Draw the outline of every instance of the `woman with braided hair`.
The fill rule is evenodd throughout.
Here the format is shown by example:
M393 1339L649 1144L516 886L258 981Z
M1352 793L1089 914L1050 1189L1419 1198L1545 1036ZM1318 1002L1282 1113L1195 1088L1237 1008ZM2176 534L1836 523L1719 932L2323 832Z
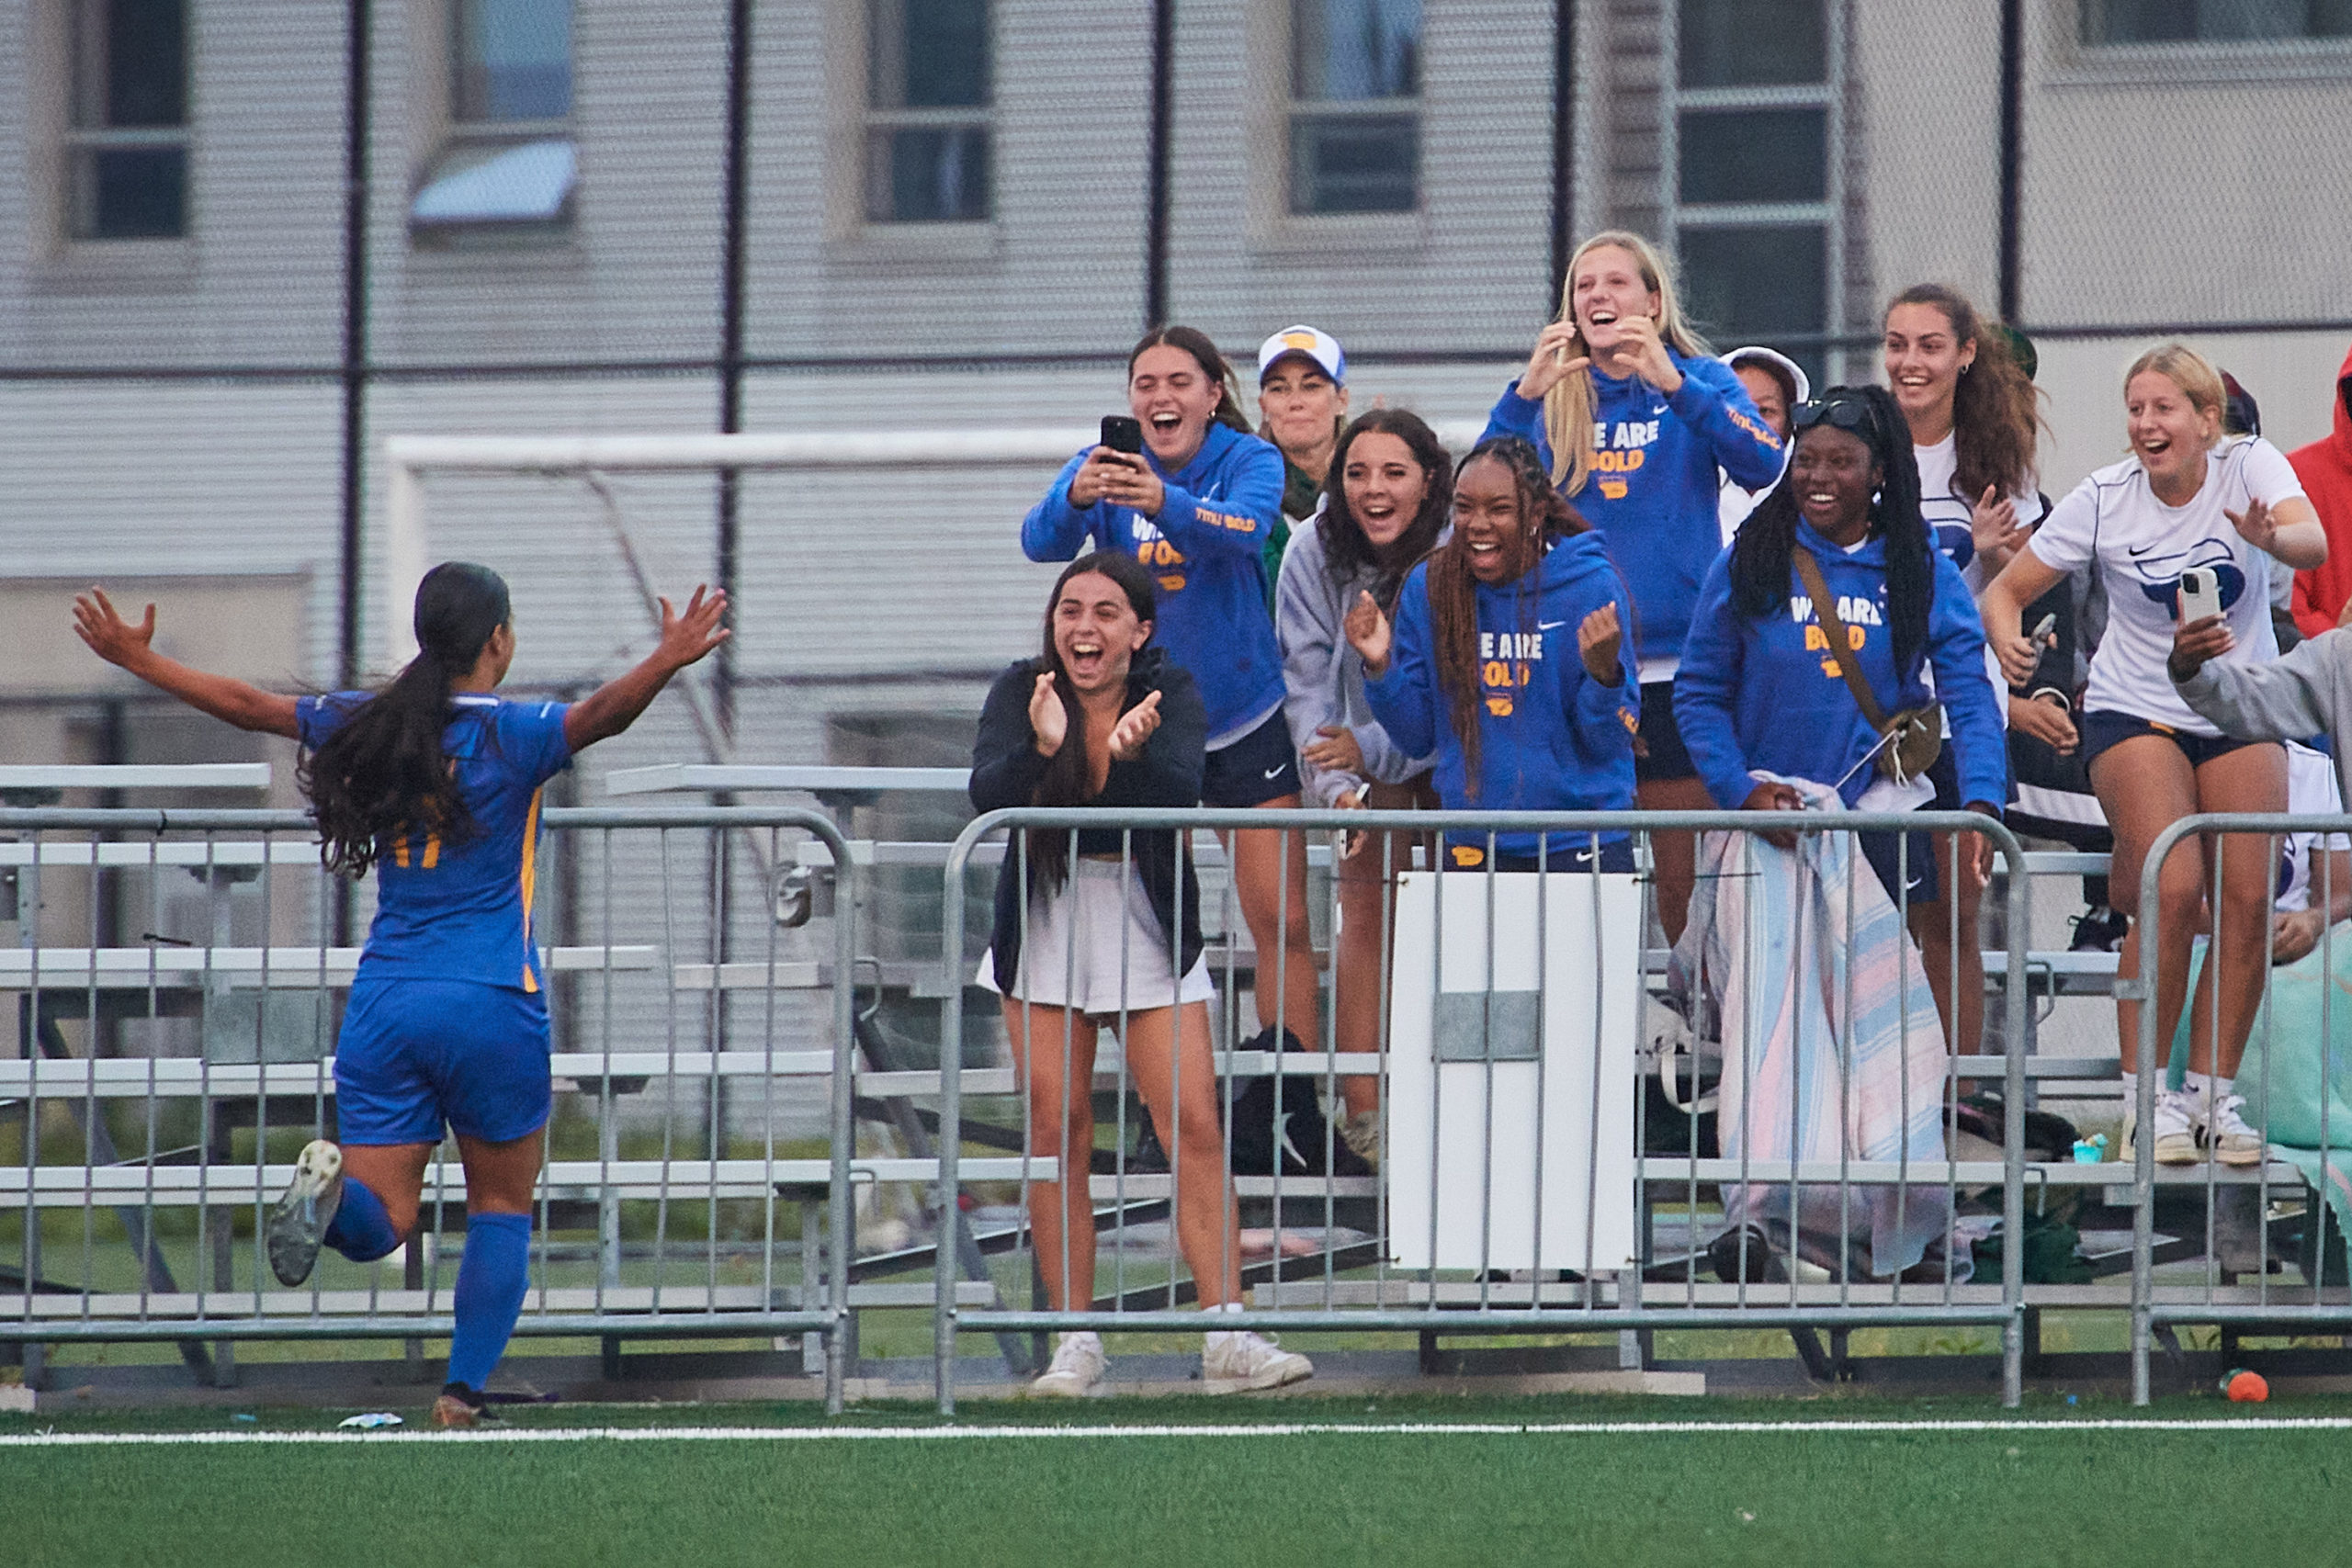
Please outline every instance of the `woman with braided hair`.
M1634 797L1633 737L1640 714L1626 592L1600 538L1557 493L1532 443L1507 434L1484 440L1456 467L1453 489L1453 536L1406 578L1392 625L1369 592L1360 593L1347 618L1346 634L1363 662L1367 702L1393 744L1410 755L1436 754L1436 790L1445 808L1510 810L1630 810ZM1450 833L1448 863L1462 869L1483 867L1491 852L1498 869L1634 869L1624 834Z
M1758 772L1831 786L1850 808L1915 810L1931 802L1935 788L1924 775L1899 782L1882 777L1873 763L1885 743L1849 687L1828 640L1832 633L1797 565L1799 548L1813 558L1862 680L1888 715L1928 701L1928 671L1950 716L1957 793L1964 808L1997 818L2006 792L2006 752L1975 604L1951 558L1935 548L1922 513L1909 434L1895 400L1884 389L1838 387L1795 412L1796 449L1789 470L1711 570L1702 590L1676 688L1677 720L1713 799L1722 809L1800 809L1802 797L1791 784L1755 778ZM1860 834L1862 851L1919 943L1941 1019L1953 1019L1948 926L1936 901L1937 863L1925 832ZM1972 834L1976 852L1962 871L1981 877L1989 867L1990 841Z

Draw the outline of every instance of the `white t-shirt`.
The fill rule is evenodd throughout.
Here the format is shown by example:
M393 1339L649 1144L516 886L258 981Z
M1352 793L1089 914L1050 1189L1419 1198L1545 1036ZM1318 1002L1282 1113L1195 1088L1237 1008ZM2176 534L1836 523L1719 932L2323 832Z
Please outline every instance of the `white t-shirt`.
M2109 593L2107 631L2091 661L2086 709L2122 713L2205 737L2220 731L2180 699L2165 670L2177 616L2177 592L2180 573L2190 567L2211 567L2218 573L2226 625L2236 641L2228 660L2251 663L2273 660L2278 653L2269 614L2271 558L2247 542L2227 517L2256 496L2273 508L2304 494L2284 455L2260 437L2230 437L2209 453L2206 480L2187 505L2176 509L2156 499L2137 457L2098 470L2054 507L2027 546L2046 566L2068 573L2096 559Z
M2332 761L2322 753L2293 740L2286 744L2289 771L2289 813L2300 815L2332 815L2343 810ZM2283 912L2298 912L2308 908L2312 881L2312 863L2322 834L2305 833L2288 836L2282 843L2275 908ZM2327 853L2352 852L2352 835L2325 834ZM2341 882L2331 886L2330 891L2342 892Z
M1973 530L1973 500L1959 493L1956 484L1956 432L1931 446L1913 446L1921 485L1921 514L1938 548L1954 562L1972 598L1980 597L1987 583L1983 562L1976 558ZM2035 483L2030 479L2024 491L2011 496L2018 520L2029 525L2041 521L2043 512ZM1985 653L1987 671L2000 701L1996 705L2004 730L2008 728L2007 683L1996 657L1988 645ZM1947 739L1951 736L1948 713L1943 732Z
M1920 479L1922 515L1939 547L1959 569L1973 597L1980 595L1987 584L1983 563L1975 558L1972 520L1975 498L1960 494L1956 481L1956 433L1951 433L1933 446L1915 446L1913 450ZM2036 479L2030 475L2020 491L2009 496L2019 522L2030 526L2044 516Z

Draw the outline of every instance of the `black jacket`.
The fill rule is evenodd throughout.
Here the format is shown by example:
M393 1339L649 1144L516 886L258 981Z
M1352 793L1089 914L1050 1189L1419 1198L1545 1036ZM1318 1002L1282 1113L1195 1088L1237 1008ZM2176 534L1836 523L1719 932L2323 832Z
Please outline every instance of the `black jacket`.
M1161 721L1136 761L1111 763L1103 788L1088 807L1186 807L1199 805L1205 756L1205 709L1192 675L1149 647L1133 661L1122 706L1123 714L1157 689ZM981 713L969 787L972 804L979 812L1031 805L1050 761L1038 753L1028 710L1041 660L1024 660L1014 663L993 683ZM1188 973L1203 949L1197 885L1189 853L1180 856L1175 830L1135 831L1130 852L1164 940L1177 921L1179 874L1182 891L1178 976ZM1012 845L996 889L992 945L995 976L1001 991L1013 990L1025 924L1015 888L1020 860L1018 841ZM1118 854L1123 832L1113 828L1080 830L1078 854Z

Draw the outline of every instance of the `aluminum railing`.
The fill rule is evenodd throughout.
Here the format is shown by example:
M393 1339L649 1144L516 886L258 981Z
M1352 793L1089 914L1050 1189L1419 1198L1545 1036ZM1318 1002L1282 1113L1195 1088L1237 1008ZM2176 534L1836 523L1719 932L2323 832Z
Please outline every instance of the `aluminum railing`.
M2336 1032L2352 1027L2352 1007L2335 993L2352 979L2336 967L2352 956L2334 920L2323 918L2314 948L2290 968L2278 966L2271 901L2282 845L2289 836L2352 834L2352 815L2199 813L2177 820L2156 836L2143 863L2138 892L2138 931L2167 935L2162 874L2176 851L2199 857L2203 919L2191 919L2197 944L2174 1038L2160 1038L2160 967L2142 953L2135 975L2117 980L2116 996L2137 1005L2136 1073L2130 1081L2139 1132L2132 1152L2132 1394L2143 1405L2152 1395L2151 1355L2156 1341L2181 1325L2219 1325L2226 1350L2244 1328L2288 1336L2342 1329L2352 1321L2352 1292L2344 1287L2346 1228L2332 1216L2329 1190L2347 1190L2344 1145L2352 1145L2352 1118L2332 1115L2335 1097L2352 1090L2352 1069L2339 1066ZM2251 1122L2262 1146L2243 1163L2226 1163L2202 1135L2193 1160L2159 1164L2154 1133L2158 1076L2188 1050L2182 1038L2201 1025L2210 1038L2228 1032L2222 968L2214 953L2227 937L2245 942L2261 976L2237 1085L2255 1093ZM2215 890L2233 864L2265 888L2260 931L2247 933ZM2347 892L2346 880L2324 852L2311 855L2309 902L2324 911ZM2199 1278L2183 1278L2176 1266L2158 1278L2158 1227L2188 1232ZM2289 1260L2272 1247L2273 1220L2300 1220L2300 1284L2274 1280ZM2211 1072L2211 1057L2187 1055L2186 1068ZM2273 1214L2301 1201L2301 1213Z
M0 931L14 923L15 944L0 951L0 988L17 993L20 1056L0 1062L0 1098L26 1129L18 1161L0 1174L0 1217L17 1221L12 1282L0 1276L0 1341L22 1344L37 1372L42 1347L64 1341L179 1341L190 1364L225 1374L235 1341L275 1338L402 1339L446 1337L454 1326L438 1238L465 1189L444 1147L424 1178L424 1222L395 1269L327 1258L302 1290L265 1289L260 1216L291 1175L287 1134L332 1126L334 995L351 983L358 952L326 942L340 889L322 873L308 817L281 811L0 810ZM628 1336L821 1335L828 1403L841 1404L854 1299L846 1257L855 1182L934 1180L934 1160L855 1157L852 1133L855 875L845 838L826 816L799 808L550 809L538 911L557 1025L558 1111L594 1124L594 1157L555 1150L539 1183L531 1289L518 1336L601 1336L610 1359ZM767 888L741 866L779 863L786 835L823 844L842 881L828 942L789 953ZM829 1079L821 1157L780 1154L775 1088ZM134 1023L159 1032L177 1018L192 1054L107 1055L96 1047ZM799 1278L777 1274L792 1195L801 1212ZM729 1094L760 1098L734 1119L756 1130L730 1136ZM625 1097L641 1125L626 1149L620 1125ZM780 1016L796 989L821 1004ZM832 1238L817 1257L816 1209ZM755 1235L749 1246L723 1239L729 1224ZM195 1213L194 1245L171 1215ZM135 945L107 945L114 931L141 932ZM78 1055L65 1038L77 1021L86 1039ZM44 1122L74 1122L70 1140Z
M1262 1274L1282 1275L1284 1195L1321 1201L1328 1222L1340 1197L1369 1197L1391 1218L1408 1196L1429 1243L1415 1248L1396 1230L1375 1223L1369 1258L1357 1255L1345 1269L1334 1261L1327 1225L1318 1281L1309 1281L1303 1294L1267 1278L1249 1309L1207 1321L1199 1312L1177 1310L1181 1294L1175 1266L1142 1292L1116 1287L1110 1295L1060 1310L967 1310L958 1305L943 1276L937 1299L936 1395L942 1412L955 1408L955 1342L959 1330L1114 1329L1163 1333L1216 1327L1437 1333L1582 1333L1615 1330L1637 1335L1661 1329L1783 1326L1840 1330L1874 1325L1992 1325L2002 1330L2005 1401L2015 1404L2021 1390L2023 1249L2014 1241L2022 1227L2025 1181L2021 1115L2006 1116L2004 1157L1998 1162L1915 1158L1905 1139L1894 1158L1866 1158L1843 1118L1837 1122L1837 1147L1829 1157L1757 1157L1743 1145L1737 1157L1701 1157L1697 1118L1691 1118L1689 1149L1667 1158L1634 1151L1630 1161L1634 1215L1611 1214L1612 1224L1638 1217L1643 1231L1636 1257L1611 1257L1600 1246L1598 1225L1582 1226L1580 1256L1543 1253L1544 1161L1585 1165L1589 1179L1600 1143L1612 1136L1623 1146L1623 1129L1639 1117L1631 1093L1612 1105L1600 1092L1602 1077L1592 1077L1580 1102L1572 1096L1555 1105L1548 1096L1542 1064L1554 1050L1545 1015L1573 1016L1591 1034L1590 1070L1599 1076L1605 1046L1627 1061L1639 1041L1608 1042L1599 1005L1577 1010L1577 994L1562 987L1546 926L1558 920L1577 943L1590 941L1623 956L1610 960L1636 993L1610 999L1622 1031L1628 1000L1637 1030L1646 990L1639 952L1653 912L1648 877L1629 878L1603 897L1604 874L1555 874L1590 885L1575 897L1589 906L1572 921L1564 886L1538 896L1514 892L1510 898L1534 910L1535 961L1545 965L1530 1004L1512 1003L1514 1021L1498 1023L1501 995L1530 990L1522 976L1500 991L1495 987L1497 951L1509 942L1505 927L1492 919L1483 929L1496 932L1470 960L1486 967L1479 1050L1456 1064L1483 1069L1484 1127L1476 1227L1481 1239L1477 1266L1465 1266L1460 1247L1449 1247L1438 1222L1441 1152L1434 1146L1427 1163L1399 1159L1405 1150L1392 1136L1380 1179L1285 1177L1279 1160L1265 1176L1242 1175L1221 1188L1228 1227L1240 1202L1263 1198L1274 1203L1274 1261ZM1077 864L1077 831L1113 829L1118 836L1121 876L1135 864L1138 835L1169 831L1253 829L1282 833L1369 832L1389 855L1402 836L1437 832L1603 834L1629 832L1645 850L1652 834L1678 831L1748 836L1769 832L1819 836L1870 832L1984 833L2009 869L2007 976L2025 976L2029 918L2023 851L2006 828L1967 813L1561 813L1166 810L1086 811L1030 809L993 812L967 827L946 858L943 950L951 964L962 965L967 923L963 874L985 840L1001 832L1017 834L1001 874L1017 874L1042 834L1066 835L1069 862ZM1843 1218L1859 1187L1891 1191L1899 1213L1905 1194L1940 1190L1946 1206L1960 1186L1998 1187L2001 1194L2002 1277L1997 1288L1966 1282L1946 1254L1939 1280L1860 1280L1850 1245L1822 1280L1807 1281L1795 1224L1787 1225L1781 1279L1750 1281L1743 1260L1736 1281L1701 1284L1693 1246L1701 1204L1727 1188L1770 1188L1783 1189L1790 1215L1803 1209L1799 1190L1834 1189ZM1316 1050L1272 1063L1233 1053L1225 1059L1224 1112L1229 1122L1234 1112L1235 1079L1250 1071L1290 1077L1306 1074L1333 1091L1351 1067L1378 1072L1388 1086L1387 1115L1404 1089L1407 1066L1390 1029L1417 1000L1432 1018L1446 996L1482 988L1455 984L1442 953L1450 912L1437 920L1433 962L1416 967L1417 984L1428 988L1419 997L1392 989L1393 976L1383 960L1381 1032L1376 1053L1361 1064L1332 1049L1331 1009ZM1508 1035L1532 1031L1537 1041L1532 1137L1521 1139L1521 1149L1535 1162L1533 1193L1510 1195L1515 1217L1534 1209L1533 1248L1515 1248L1515 1274L1498 1279L1498 1251L1487 1245L1498 1238L1497 1084ZM957 1176L966 1094L965 1078L952 1056L943 1063L941 1111L942 1192L953 1191ZM1090 1196L1108 1201L1114 1222L1134 1200L1181 1185L1181 1176L1136 1175L1125 1168L1123 1129L1112 1172L1090 1177ZM1424 901L1449 912L1457 897L1443 890L1464 883L1483 884L1484 907L1492 917L1502 885L1539 879L1497 873L1490 854L1484 871L1431 877ZM1677 1201L1681 1205L1685 1257L1680 1280L1660 1279L1656 1264L1657 1210ZM1040 1149L1024 1116L1023 1156L1032 1164L1023 1181L1025 1200L1036 1185L1056 1185L1075 1148ZM1898 1032L1916 1030L1934 1037L1934 1055L1943 1055L1935 1010L1907 983L1897 986ZM943 1038L959 1039L964 1021L964 973L942 976ZM2007 1106L2023 1106L2027 1078L2024 1051L2011 1049L2000 1068ZM2023 1040L2027 993L2022 984L2004 983L2007 1041ZM1125 1052L1114 1065L1097 1072L1092 1088L1114 1087L1123 1103L1136 1084ZM1849 855L1844 897L1849 919L1864 904L1850 896L1873 875L1858 856ZM1851 1097L1851 1040L1827 1043L1842 1096ZM1838 972L1850 995L1857 978L1839 966L1834 940L1799 956ZM1428 1194L1399 1194L1389 1179L1407 1165L1428 1180ZM1272 968L1277 996L1285 953L1260 950L1255 976L1263 987ZM1932 1094L1939 1113L1956 1095L1957 1078L1938 1064ZM1744 839L1736 876L1754 876L1758 863L1752 837ZM1026 1105L1035 1098L1034 1062L1014 1087ZM2071 1168L2036 1170L2039 1181L2085 1180ZM1916 1088L1906 1080L1899 1090L1902 1109L1917 1115ZM1763 1064L1742 1066L1742 1081L1759 1084L1770 1075ZM1438 1047L1429 1044L1423 1077L1435 1081ZM1560 1281L1549 1277L1560 1263L1583 1264ZM1065 964L1076 964L1077 936L1068 933ZM1555 1116L1571 1122L1565 1137L1545 1122ZM1597 1187L1588 1179L1581 1198L1590 1211ZM1703 1010L1709 976L1693 988ZM1227 903L1224 924L1228 931L1239 924ZM1400 937L1397 926L1384 926L1385 943ZM1434 1101L1445 1092L1433 1083L1425 1092ZM1261 989L1259 1011L1262 1021L1269 1007ZM1153 974L1172 973L1174 963L1163 963ZM1749 926L1750 946L1765 934ZM1398 971L1407 963L1399 942ZM1122 1008L1119 1023L1133 1022ZM1432 1127L1442 1113L1428 1111Z

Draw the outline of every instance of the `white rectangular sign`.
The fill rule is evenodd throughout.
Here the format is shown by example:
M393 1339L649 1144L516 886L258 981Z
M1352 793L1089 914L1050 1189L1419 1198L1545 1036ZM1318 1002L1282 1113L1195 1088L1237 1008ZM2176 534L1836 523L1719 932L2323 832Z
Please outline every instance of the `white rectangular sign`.
M1620 1270L1635 1266L1634 1109L1635 1036L1642 1001L1642 896L1634 874L1409 872L1400 876L1395 926L1388 1145L1389 1234L1396 1262L1408 1268Z

